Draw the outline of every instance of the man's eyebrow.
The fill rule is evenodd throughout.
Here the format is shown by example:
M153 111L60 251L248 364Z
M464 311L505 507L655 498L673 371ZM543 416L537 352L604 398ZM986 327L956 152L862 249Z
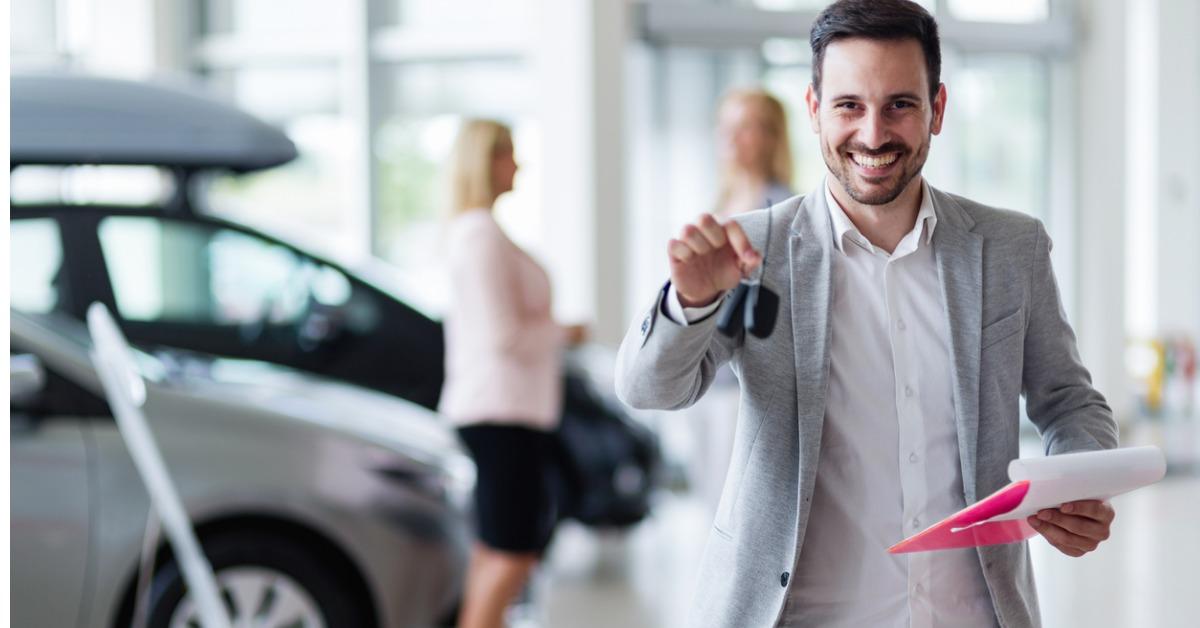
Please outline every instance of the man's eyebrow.
M900 92L891 94L887 98L888 100L907 99L919 101L921 99L919 95L913 92ZM855 94L839 94L829 99L832 101L850 100L857 101L861 101L862 97Z

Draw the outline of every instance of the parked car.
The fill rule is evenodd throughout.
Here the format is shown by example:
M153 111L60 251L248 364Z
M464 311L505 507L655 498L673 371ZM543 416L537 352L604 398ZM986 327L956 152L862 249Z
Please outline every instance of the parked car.
M295 147L283 134L243 112L186 89L95 77L17 74L11 81L11 162L17 170L30 165L135 164L158 166L174 178L175 195L141 206L66 203L12 204L11 234L13 267L24 270L12 276L13 306L26 311L62 311L81 320L92 301L106 304L131 342L265 361L371 388L435 409L445 375L442 326L406 304L400 297L344 267L261 232L205 213L200 175L216 170L246 173L281 165L297 157ZM572 372L564 382L563 444L568 453L563 515L595 526L627 526L643 519L649 511L661 456L654 434L629 418L608 392L598 393L584 373Z
M428 410L391 396L262 362L223 359L177 351L136 357L147 382L145 415L238 625L311 626L430 626L452 610L461 587L470 538L466 515L475 469L448 429ZM129 627L149 509L149 498L118 430L89 357L90 340L84 324L61 314L28 315L12 310L10 331L11 621L14 626L81 626L106 628ZM195 625L180 573L167 545L160 540L149 590L150 627Z

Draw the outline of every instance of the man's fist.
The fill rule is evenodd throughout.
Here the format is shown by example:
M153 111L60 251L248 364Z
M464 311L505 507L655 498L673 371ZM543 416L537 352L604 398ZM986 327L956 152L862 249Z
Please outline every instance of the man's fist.
M715 220L712 215L705 213L694 223L685 225L679 238L670 240L668 245L671 279L683 307L697 307L710 304L726 291L735 287L742 278L762 264L761 254L753 248L741 227L736 221L731 220L722 225Z

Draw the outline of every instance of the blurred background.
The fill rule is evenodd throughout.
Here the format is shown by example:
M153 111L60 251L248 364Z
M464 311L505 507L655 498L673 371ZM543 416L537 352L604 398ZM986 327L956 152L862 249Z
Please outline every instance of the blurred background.
M796 191L807 194L825 172L802 102L811 73L807 33L824 0L295 0L284 4L245 0L11 0L11 71L58 71L139 80L166 80L194 86L275 126L294 142L299 156L285 165L245 175L207 173L205 213L269 234L352 273L369 273L423 316L438 320L448 299L440 236L440 172L462 118L493 117L512 125L519 171L514 189L497 206L499 220L516 242L534 254L552 276L557 317L591 324L594 345L574 357L591 371L596 390L611 396L611 352L666 277L665 241L701 211L713 211L718 182L716 108L721 94L733 87L764 86L782 100L789 114ZM1045 623L1054 626L1183 626L1200 614L1200 547L1192 536L1200 523L1200 391L1195 372L1200 320L1200 4L1190 0L919 0L939 18L948 101L947 124L934 142L924 174L934 187L1041 218L1055 242L1052 260L1084 361L1121 422L1123 444L1158 444L1167 455L1170 473L1158 486L1118 499L1115 538L1084 559L1066 559L1038 539L1032 542ZM631 527L571 525L564 527L514 623L554 626L670 626L680 623L724 475L735 392L718 391L684 414L633 414L658 440L665 469L649 514ZM27 167L11 171L11 204L151 205L175 193L162 169L144 166ZM48 247L44 228L19 229L12 232L12 307L38 315L57 309L46 288L56 265L28 262ZM118 304L132 318L153 319L172 298L150 265L127 264ZM127 255L170 255L175 249L149 247ZM335 302L345 280L326 279ZM246 279L228 290L261 290ZM16 278L17 268L31 268L28 281ZM1039 450L1029 425L1029 455Z

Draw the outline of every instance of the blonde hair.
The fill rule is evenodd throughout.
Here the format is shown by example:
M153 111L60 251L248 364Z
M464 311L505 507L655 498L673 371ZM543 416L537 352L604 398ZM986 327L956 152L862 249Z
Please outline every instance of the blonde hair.
M492 165L494 156L499 149L512 146L511 130L505 125L495 120L483 119L466 119L462 124L455 141L448 161L447 176L448 200L446 212L449 218L467 210L490 207L497 195L493 185Z
M774 146L768 166L769 181L791 187L793 174L793 164L789 137L786 111L781 101L763 88L741 88L729 90L721 99L718 106L718 112L736 102L742 102L754 107L761 114L768 135L774 140ZM731 196L735 165L724 163L721 174L721 184L718 197L718 207L723 207Z

